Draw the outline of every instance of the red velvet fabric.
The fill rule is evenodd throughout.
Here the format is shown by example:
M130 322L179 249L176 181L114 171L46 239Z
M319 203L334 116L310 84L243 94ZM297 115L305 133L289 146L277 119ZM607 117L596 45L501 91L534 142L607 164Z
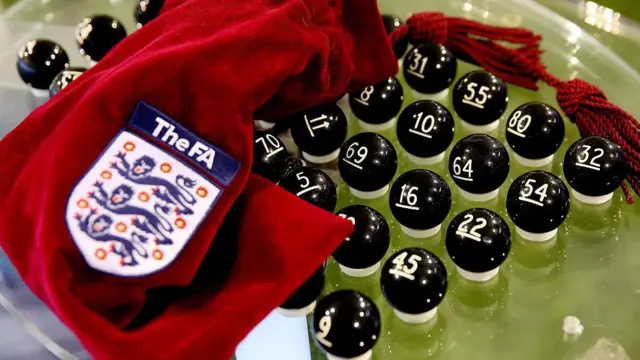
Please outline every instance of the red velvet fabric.
M252 173L252 118L274 118L339 96L350 87L359 88L395 74L397 66L374 0L242 0L190 0L170 1L161 16L120 43L108 56L43 106L39 107L0 143L0 209L0 243L30 288L72 329L89 352L97 359L229 359L239 341L267 314L286 299L324 261L351 230L351 224L310 205ZM140 278L124 278L95 271L84 262L65 225L65 205L72 188L125 123L138 101L146 101L235 158L243 167L174 263L160 272ZM197 274L205 284L220 282L225 276L206 269L216 269L207 256L219 241L237 242L237 255L228 281L211 288L206 286L186 291ZM167 300L163 310L131 329L131 322L162 289ZM232 206L238 209L237 217L228 213Z

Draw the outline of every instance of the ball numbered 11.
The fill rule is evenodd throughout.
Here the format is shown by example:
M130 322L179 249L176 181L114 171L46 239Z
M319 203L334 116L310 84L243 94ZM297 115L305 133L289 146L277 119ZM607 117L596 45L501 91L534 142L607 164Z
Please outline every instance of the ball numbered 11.
M477 70L468 73L459 79L454 88L452 103L455 111L461 119L463 127L470 131L479 133L492 131L498 128L500 118L506 109L508 103L507 86L503 80L484 70Z
M330 103L313 107L304 111L295 114L291 116L290 129L293 140L302 153L302 155L307 161L317 164L324 164L335 160L338 156L340 147L347 137L347 129L348 125L346 117L341 108L334 103Z

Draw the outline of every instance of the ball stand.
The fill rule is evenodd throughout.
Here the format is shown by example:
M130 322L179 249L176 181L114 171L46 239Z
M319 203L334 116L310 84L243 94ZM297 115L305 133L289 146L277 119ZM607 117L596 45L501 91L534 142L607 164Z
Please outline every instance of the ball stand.
M485 272L471 272L460 268L460 267L456 266L458 273L464 278L471 281L480 282L484 282L489 280L495 277L499 272L499 267Z
M420 324L425 323L435 318L437 314L437 307L424 313L418 314L410 314L402 312L398 310L394 309L394 312L398 318L406 323L411 324Z
M516 230L517 234L521 237L526 240L538 242L542 242L552 240L557 234L558 230L556 229L547 232L541 233L534 233L526 231L516 226Z
M351 110L349 102L349 94L346 94L340 98L336 103L337 106L341 108L342 111L346 114L350 112L351 112Z
M417 165L433 165L438 163L444 160L445 156L445 152L443 152L439 154L431 157L420 157L407 153L407 156L409 160L413 163Z
M499 193L499 188L490 192L482 194L477 194L468 192L460 188L458 188L460 195L467 200L475 202L484 202L489 201L497 197Z
M276 310L282 315L286 317L292 318L297 317L304 317L310 314L314 311L316 305L316 301L313 301L312 303L300 309L287 309L279 307Z
M309 154L303 151L302 154L303 158L309 162L313 164L324 164L329 163L337 159L339 155L340 149L338 149L326 155L324 155L318 156Z
M350 268L339 264L339 267L343 273L349 276L354 277L366 277L371 275L375 273L380 267L380 262L377 262L377 263L369 267L361 269Z
M495 121L485 125L477 125L471 124L461 119L461 123L463 127L464 128L469 131L473 133L489 133L496 130L497 129L499 125L500 119L495 120Z
M572 188L571 191L573 195L577 200L586 204L590 204L595 205L603 204L611 200L613 196L613 192L605 195L599 196L590 196L579 193L579 192Z
M551 155L544 158L538 159L533 159L525 158L517 154L513 153L514 157L518 163L526 167L537 168L546 166L552 163L554 158L554 154Z
M364 130L370 132L380 132L385 131L392 128L396 125L397 118L393 116L393 118L383 123L379 124L373 124L367 123L361 120L358 120L359 126Z
M357 190L351 187L349 187L350 190L353 195L361 199L369 200L378 198L384 195L388 190L390 185L386 185L382 188L377 190L371 191L363 191Z
M92 60L88 60L88 67L90 68L94 67L97 63L97 61Z
M428 238L433 236L440 232L441 228L441 224L440 224L435 227L429 229L423 230L412 229L404 226L401 226L402 231L407 235L414 238Z
M48 98L49 96L49 90L47 89L39 89L31 87L30 89L30 93L31 93L33 97L38 98Z
M254 123L257 129L260 130L268 130L274 127L275 125L275 123L268 122L264 120L254 120Z
M445 89L437 93L431 94L427 94L421 93L415 90L412 90L412 93L415 100L430 100L440 102L444 100L448 97L449 93L449 89L445 87Z
M346 358L340 357L333 355L327 353L327 360L370 360L372 355L372 350L370 350L365 353L359 356L351 358Z

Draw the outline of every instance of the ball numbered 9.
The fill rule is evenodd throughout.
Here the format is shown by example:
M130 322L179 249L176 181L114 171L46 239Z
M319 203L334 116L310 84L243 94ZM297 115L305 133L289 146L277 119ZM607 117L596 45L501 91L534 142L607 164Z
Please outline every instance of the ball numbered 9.
M558 228L566 218L569 212L570 200L568 189L559 177L546 171L537 170L525 173L514 180L509 189L507 196L507 211L514 224L519 235L528 240L535 241L544 241L552 239L556 234Z
M359 292L351 290L340 290L327 295L318 302L313 317L313 326L314 338L319 347L326 352L329 360L347 359L370 360L372 353L372 348L379 339L381 328L381 320L380 313L374 302L365 295Z
M386 262L381 273L381 287L383 295L393 308L397 316L402 320L409 323L421 323L431 320L436 314L438 306L443 299L447 289L447 272L445 266L437 256L423 248L407 248L394 253Z
M265 177L273 181L278 181L284 168L287 152L283 142L275 135L268 131L254 131L254 161L252 167L252 171Z
M455 131L454 119L448 109L437 102L429 100L421 100L413 103L406 107L402 112L399 118L396 130L398 140L401 145L406 151L411 161L416 164L421 165L429 165L440 162L444 159L446 150L453 140Z
M538 102L531 102L522 105L515 109L509 117L506 129L506 138L507 142L514 152L516 160L520 163L526 166L535 167L544 166L552 162L554 155L561 145L563 141L565 133L564 121L558 111L549 105Z
M292 137L296 145L302 152L303 157L311 163L321 164L330 162L337 159L340 147L347 137L347 120L343 111L334 103L316 106L291 116L290 129Z
M403 232L410 236L418 238L424 238L432 236L439 232L443 221L449 213L451 206L451 191L444 179L434 172L423 169L415 169L407 172L399 176L392 185L389 197L389 206L394 217L401 225Z
M620 186L625 174L625 167L621 150L617 145L602 137L593 136L580 139L570 146L565 155L564 162L564 173L576 199L582 202L590 204L599 204L611 200L614 190Z
M350 107L353 113L359 120L360 126L367 131L383 131L392 127L395 123L396 117L402 106L404 98L403 88L394 77L391 77L375 85L367 87L354 93L349 94L349 101Z
M506 109L508 102L507 87L503 80L488 72L483 70L477 70L469 73L460 78L456 84L453 91L453 106L455 111L462 120L462 125L470 131L475 132L489 132L494 130L498 127L500 118Z
M283 188L308 202L333 213L337 202L337 197L335 185L328 175L319 169L305 166L289 173L282 178L279 183Z
M387 192L389 183L392 179L397 169L397 155L392 143L381 135L374 133L360 133L350 138L342 145L339 157L338 166L339 171L342 178L355 196L366 199L372 199L383 195Z
M439 101L447 97L449 91L449 87L455 78L457 70L457 64L456 59L450 51L440 44L430 43L424 43L416 46L405 56L403 66L403 74L405 79L414 92L414 97L421 99L429 99Z
M461 195L465 198L472 201L487 201L497 197L500 187L507 178L510 167L510 160L508 152L502 143L496 139L486 134L472 134L460 140L451 150L449 161L449 170L454 182L458 185Z
M479 208L475 208L460 213L452 220L448 228L446 238L446 245L447 251L457 268L460 275L472 281L486 281L497 275L500 266L506 259L509 253L511 245L511 234L508 226L502 217L491 210Z

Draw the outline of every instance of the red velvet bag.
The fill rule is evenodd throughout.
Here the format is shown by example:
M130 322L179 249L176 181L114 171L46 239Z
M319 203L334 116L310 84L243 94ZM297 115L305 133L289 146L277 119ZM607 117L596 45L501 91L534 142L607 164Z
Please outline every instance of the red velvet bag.
M352 87L361 88L394 74L397 67L374 0L247 0L241 1L189 0L169 2L162 15L120 43L108 56L31 115L0 142L0 208L0 244L30 287L73 331L96 359L230 359L235 347L254 326L310 276L351 231L351 224L308 204L251 172L253 147L252 121L255 117L270 119L336 98Z

